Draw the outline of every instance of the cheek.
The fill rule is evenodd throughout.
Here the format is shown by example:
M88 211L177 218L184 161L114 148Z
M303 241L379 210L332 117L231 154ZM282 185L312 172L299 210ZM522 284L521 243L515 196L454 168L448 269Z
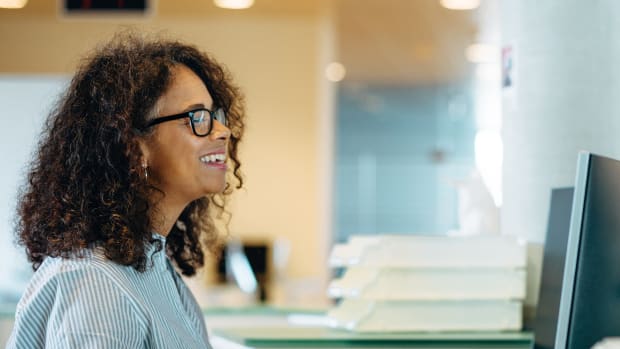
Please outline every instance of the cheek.
M185 161L188 157L188 149L180 142L165 142L165 140L161 140L152 148L149 165L155 177L160 181L166 182L169 181L183 171Z
M193 160L193 155L192 150L179 144L177 145L173 145L164 152L160 153L160 157L158 161L158 166L163 173L174 173L181 174L191 167L196 165Z
M162 125L157 136L153 141L150 153L153 170L157 172L159 181L170 183L179 180L188 180L195 176L200 175L202 164L199 159L201 150L208 149L208 139L194 136L188 125L174 125Z

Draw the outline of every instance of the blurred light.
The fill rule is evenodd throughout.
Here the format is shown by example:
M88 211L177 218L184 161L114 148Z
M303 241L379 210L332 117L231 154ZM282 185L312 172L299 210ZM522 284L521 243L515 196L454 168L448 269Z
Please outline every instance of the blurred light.
M254 0L214 0L215 5L221 8L230 9L245 9L249 8L254 4Z
M470 10L478 8L480 4L480 0L440 0L440 4L444 7L448 9L455 10Z
M500 54L500 50L496 46L487 44L476 43L471 45L466 48L465 55L467 59L471 62L476 63L488 63L499 62Z
M499 131L491 130L479 130L475 137L475 160L477 168L485 184L489 190L497 206L500 207L502 203L502 189L501 191L502 176L501 172L503 159L503 142Z
M344 79L344 78L346 74L346 70L344 66L340 63L336 62L329 63L326 69L325 72L327 79L334 82L338 82Z
M477 79L482 81L497 82L498 84L501 79L501 66L497 63L489 63L487 64L478 64L475 69L475 75Z
M22 8L26 5L27 1L28 0L0 0L0 8L8 8L17 9Z
M258 283L249 261L245 253L244 252L242 244L238 241L230 241L226 250L226 266L231 273L238 286L243 292L250 293L256 292Z

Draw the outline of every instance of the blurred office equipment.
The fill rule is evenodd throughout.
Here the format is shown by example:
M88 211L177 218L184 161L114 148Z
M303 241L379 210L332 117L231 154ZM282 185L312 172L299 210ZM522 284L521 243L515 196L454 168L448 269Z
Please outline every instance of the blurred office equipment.
M270 258L269 260L270 248L266 243L245 243L239 240L232 240L227 243L224 253L217 266L218 282L227 282L232 281L238 286L240 290L246 293L255 295L257 301L264 302L268 299L267 290L267 284L270 280Z
M617 313L620 308L620 297L618 290L620 279L620 217L617 210L620 205L620 161L582 151L578 158L572 211L558 319L558 324L555 339L555 348L577 349L591 347L603 338L620 335L620 318Z
M329 324L333 327L364 333L427 331L516 331L522 328L522 302L525 297L525 279L526 251L525 244L514 237L496 235L451 236L394 235L352 237L349 243L335 246L330 257L330 266L347 268L343 276L332 281L327 293L334 298L341 298L340 303L328 312Z
M571 213L574 189L570 188L557 188L552 190L548 217L547 230L544 248L543 262L538 304L534 323L535 349L550 349L554 348L555 335L557 326L560 297L562 286Z

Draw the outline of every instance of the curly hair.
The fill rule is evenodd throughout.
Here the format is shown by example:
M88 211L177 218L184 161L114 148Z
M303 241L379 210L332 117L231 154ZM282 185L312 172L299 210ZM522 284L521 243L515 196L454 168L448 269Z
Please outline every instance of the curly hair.
M225 212L226 199L235 187L240 189L243 183L237 151L244 127L244 104L239 89L231 83L230 73L207 54L193 46L172 40L147 37L131 32L116 34L111 41L97 49L80 64L69 86L49 115L35 155L30 165L27 182L20 192L16 231L18 243L24 246L29 260L36 271L46 256L68 258L82 255L85 249L101 246L107 259L143 272L148 264L147 250L151 248L162 250L161 243L152 236L152 222L149 213L155 206L148 198L155 192L165 194L144 180L140 166L141 152L138 140L154 131L145 127L148 119L155 111L155 104L171 84L173 66L181 64L187 66L204 82L216 105L225 108L231 133L228 149L232 169L227 175L227 183L223 192L193 201L183 211L167 237L166 252L184 275L193 275L204 263L203 244L215 253L221 245L214 221L214 215L221 217Z

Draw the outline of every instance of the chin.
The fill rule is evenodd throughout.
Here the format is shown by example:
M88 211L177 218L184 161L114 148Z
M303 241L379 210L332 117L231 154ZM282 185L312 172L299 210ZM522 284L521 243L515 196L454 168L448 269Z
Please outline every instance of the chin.
M215 186L210 186L212 187L207 188L205 196L206 195L210 195L223 193L226 187L226 183L224 182L223 184Z

